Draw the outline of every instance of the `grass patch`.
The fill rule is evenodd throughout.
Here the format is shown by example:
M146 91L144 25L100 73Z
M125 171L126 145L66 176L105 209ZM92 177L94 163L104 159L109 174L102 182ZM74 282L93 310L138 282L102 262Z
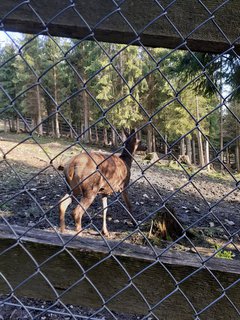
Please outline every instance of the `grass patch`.
M218 258L230 260L233 260L234 256L234 253L232 251L226 250L221 250L215 254L215 257ZM216 244L215 246L215 250L218 251L221 247L221 246Z

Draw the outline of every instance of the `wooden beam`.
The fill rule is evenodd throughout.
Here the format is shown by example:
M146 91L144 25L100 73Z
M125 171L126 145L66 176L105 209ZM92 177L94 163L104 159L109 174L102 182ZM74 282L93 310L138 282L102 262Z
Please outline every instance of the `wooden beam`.
M68 0L33 0L29 1L9 0L0 2L0 16L5 31L15 31L27 33L46 33L46 25L50 35L73 38L87 38L92 39L92 34L100 41L123 43L129 43L137 38L135 31L140 37L142 43L147 46L173 48L179 47L186 49L184 44L185 40L189 48L194 51L213 52L217 53L225 51L234 43L236 51L240 52L240 43L238 39L240 34L239 0L231 0L220 6L224 2L217 0L206 0L201 2L210 10L210 14L197 0L179 0L175 2L164 0L159 1L166 11L157 5L157 1L147 0L138 0L124 1L118 9L114 2L109 0L102 1L94 0L76 0L73 8ZM19 3L26 3L12 11ZM137 40L134 44L140 44ZM123 16L127 19L127 23Z
M154 314L163 319L192 319L194 311L182 294L177 288L181 289L198 311L202 309L223 294L219 282L225 289L236 283L225 292L238 309L239 307L239 288L240 262L212 258L203 265L197 254L169 251L164 253L156 248L154 253L150 248L113 241L107 242L90 238L74 237L67 235L61 235L55 232L34 229L30 230L24 227L11 226L12 230L7 225L0 225L0 272L4 276L0 278L0 292L5 295L12 292L3 279L7 279L13 288L17 296L49 300L57 299L56 293L60 295L63 302L65 303L93 308L100 308L105 300L111 310L129 314L136 314L143 315L148 313L148 306L146 302L152 307L162 299L167 298L154 309ZM224 295L219 301L208 309L201 315L201 319L238 319L238 314ZM146 298L145 302L141 294ZM120 293L123 288L127 289ZM134 286L138 288L138 292Z

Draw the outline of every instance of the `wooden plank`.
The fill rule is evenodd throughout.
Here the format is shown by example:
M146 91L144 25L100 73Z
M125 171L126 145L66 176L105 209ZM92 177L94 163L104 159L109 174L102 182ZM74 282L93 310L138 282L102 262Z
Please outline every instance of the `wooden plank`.
M186 278L186 280L179 284L179 288L183 291L196 309L200 310L219 297L222 293L218 280L225 289L239 280L240 268L240 261L228 261L220 259L211 259L207 262L206 267L199 269L202 265L201 261L198 256L190 253L172 252L163 253L160 249L154 253L151 249L125 243L120 244L115 241L105 241L88 238L76 237L71 240L72 236L62 235L61 237L55 232L12 226L14 233L5 225L0 225L0 271L13 287L17 296L21 296L49 300L56 300L54 290L60 295L64 303L79 305L95 308L100 308L104 300L111 310L129 314L136 314L143 315L148 313L147 301L151 307L167 296L169 297L154 309L155 314L162 319L192 319L194 311L179 290L175 291L178 282ZM238 319L238 314L224 296L220 301L208 309L201 315L201 319ZM226 292L233 303L239 308L239 296L240 282L236 284ZM0 293L7 294L11 292L4 280L0 276ZM20 285L25 279L29 279L24 285ZM121 293L117 294L123 287L127 288ZM200 270L190 277L189 276L198 269ZM144 296L145 300L140 296L139 291ZM138 288L139 292L134 288L133 284ZM47 278L51 285L46 282ZM212 277L211 272L216 277Z
M240 34L239 0L231 0L220 6L225 0L206 0L202 2L213 14L207 12L198 0L179 0L174 3L169 0L160 0L161 5L168 10L165 11L158 6L156 1L148 0L130 0L122 2L117 0L120 5L119 10L112 0L101 1L95 0L76 0L73 8L68 0L34 0L28 1L43 21L32 11L26 1L14 0L0 1L0 17L3 21L4 29L8 31L15 31L29 33L44 33L46 23L51 35L76 38L91 37L92 32L99 41L123 43L128 43L137 38L135 32L140 35L141 41L145 46L174 48L182 44L186 39L188 47L195 51L214 52L218 53L227 49L234 43L236 51L240 53L240 43L238 39ZM9 12L19 4L25 3L8 15ZM213 20L217 23L223 32L219 31ZM120 13L129 21L128 25ZM160 17L155 21L155 17Z

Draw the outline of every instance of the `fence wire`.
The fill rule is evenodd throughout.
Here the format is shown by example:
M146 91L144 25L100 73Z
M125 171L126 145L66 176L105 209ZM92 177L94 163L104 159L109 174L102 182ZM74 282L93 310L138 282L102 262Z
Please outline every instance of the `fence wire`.
M190 33L183 36L169 13L179 4L177 0L169 2L166 7L161 1L150 1L155 8L155 16L139 30L123 10L127 1L108 1L110 10L92 26L78 7L77 2L68 0L56 10L49 21L45 21L35 7L35 1L16 1L8 11L0 14L1 22L1 55L0 76L1 103L0 107L2 136L1 141L1 257L5 259L12 252L27 255L26 264L32 265L32 274L12 282L7 272L1 272L1 298L0 303L3 314L11 319L173 319L171 309L182 319L208 319L208 313L224 304L231 319L238 319L240 314L239 302L232 294L239 286L239 271L235 270L236 278L226 283L215 265L223 265L221 257L235 260L226 262L225 271L239 258L239 177L236 168L232 169L231 163L238 163L237 155L231 160L240 138L238 110L231 107L231 102L239 87L224 83L224 73L230 72L225 63L233 57L239 65L239 56L235 49L238 39L229 39L215 17L220 11L224 16L224 8L232 1L221 1L213 8L208 8L204 1L196 0L196 4L204 12L205 18L192 28ZM132 164L130 183L117 193L107 170L103 173L96 164L91 176L98 173L112 191L107 204L109 237L101 233L102 206L97 199L86 211L71 186L57 169L59 163L79 153L95 161L91 148L96 151L106 138L108 145L101 164L122 152L129 140L137 134L148 147L153 158L145 158L145 154L127 154ZM223 53L209 55L205 61L188 47L188 39L210 22L228 45ZM176 48L158 52L142 43L144 32L157 22L169 24L181 41ZM83 228L76 233L72 229L73 223L66 213L66 236L59 231L58 218L59 202L68 188L73 199L72 210L78 204L85 212L83 219ZM85 25L86 36L74 41L54 37L49 31L50 23L59 22L64 15L76 17ZM110 19L120 20L133 36L127 45L110 45L98 40L97 30ZM7 20L24 9L42 24L42 30L38 34L25 36L8 32ZM231 126L236 126L235 134L224 138L224 131L221 145L214 144L210 131L206 131L205 124L215 114L225 119L227 114L231 116ZM205 151L203 163L193 164L194 159L188 159L180 147L193 134L197 142L201 139L210 149L209 160ZM62 289L57 288L54 277L48 275L47 270L55 260L62 255L66 255L67 267L75 269L75 276L68 282L68 272L64 276L57 267L54 274L69 286ZM218 99L204 100L204 112L193 111L192 104L200 108L200 92L186 100L182 97L202 79ZM27 285L33 286L35 277L40 277L51 292L44 301L18 294ZM66 297L83 283L87 283L89 292L94 292L99 303L95 304L85 299L82 305L69 304ZM146 80L148 85L155 73L171 94L159 104L153 98L161 93L153 86L152 92L143 89L139 96L136 91ZM120 286L104 288L91 272L107 266L116 278L124 278ZM26 241L33 237L43 244L48 234L53 238L58 249L39 253L37 258ZM92 51L99 51L105 62L96 60L95 69L85 72L76 64L71 55L78 48L80 66L86 55L93 59ZM183 71L177 71L182 86L173 82L174 64L167 59L177 53L189 59ZM186 129L171 138L166 135L163 126L175 126L182 111L188 120L184 123ZM139 306L132 306L132 310L126 312L121 303L116 307L117 302L125 293L132 302L130 290L140 297ZM86 261L79 260L74 250L81 247L100 252L99 258ZM186 260L185 271L180 278L165 257L174 257L174 251L180 261ZM71 91L67 90L59 97L53 82L60 77L66 87L72 78L78 85ZM204 271L209 282L203 284L204 289L196 287L194 296L186 284L201 276ZM165 216L171 225L181 229L163 239L160 226ZM112 86L107 76L111 71L114 75L111 81L117 80L121 88L107 103L107 88ZM45 50L33 47L37 38L51 42L47 50L52 54L52 61L45 52L37 58L34 54ZM131 72L137 72L138 61L145 60L148 65L140 76L129 77L126 71L128 65L132 62ZM131 259L131 255L149 262L138 269L130 269L124 257ZM151 294L151 287L155 281L159 284L159 269L165 276L161 284L168 289ZM37 102L36 95L46 102L37 119L33 111ZM84 98L92 105L88 121L82 117L87 111L83 109ZM122 199L125 191L129 192L133 208L132 213ZM136 131L127 138L120 129L125 125L134 127ZM13 78L12 68L16 68L21 63L24 67L19 72L23 79ZM148 290L141 285L141 279L150 272L151 276ZM192 62L196 72L188 78L184 72ZM137 60L129 62L133 45L138 48ZM197 257L190 269L185 251ZM155 222L160 213L159 229L153 238ZM215 283L217 289L214 294L206 294L211 287L209 283ZM7 269L22 273L15 267L15 261L8 264ZM134 106L125 120L127 102ZM6 246L4 236L7 232L13 241ZM168 118L167 113L174 104L178 104ZM170 311L161 316L162 305ZM104 92L93 90L99 83ZM220 235L220 242L214 242L216 232ZM216 175L212 178L208 178L208 169ZM90 42L94 44L84 50L84 44ZM86 176L78 183L82 184L91 177ZM212 77L218 73L220 77L216 82ZM222 70L214 70L219 62ZM77 112L79 117L74 123L73 118ZM208 249L202 250L204 240ZM62 75L58 69L64 64ZM80 100L83 106L78 106L76 100ZM146 102L151 99L151 109ZM137 111L142 116L136 120ZM195 155L201 157L199 148ZM46 80L50 73L53 80ZM220 179L218 172L225 173ZM174 169L169 168L171 163L175 165ZM188 121L193 124L189 130ZM144 286L149 285L145 278ZM180 301L184 307L177 305ZM92 60L87 67L91 68ZM6 267L0 264L3 271Z

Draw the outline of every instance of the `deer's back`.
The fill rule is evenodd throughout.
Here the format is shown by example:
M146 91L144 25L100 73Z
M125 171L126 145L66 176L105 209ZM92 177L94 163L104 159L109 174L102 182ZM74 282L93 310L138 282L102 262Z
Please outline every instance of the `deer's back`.
M118 192L123 190L129 182L130 176L130 171L128 167L122 159L115 155L110 156L105 154L91 152L90 155L83 153L76 156L71 159L66 165L64 170L67 181L74 193L76 195L80 193L87 193L93 190L100 194L111 194L114 192Z

